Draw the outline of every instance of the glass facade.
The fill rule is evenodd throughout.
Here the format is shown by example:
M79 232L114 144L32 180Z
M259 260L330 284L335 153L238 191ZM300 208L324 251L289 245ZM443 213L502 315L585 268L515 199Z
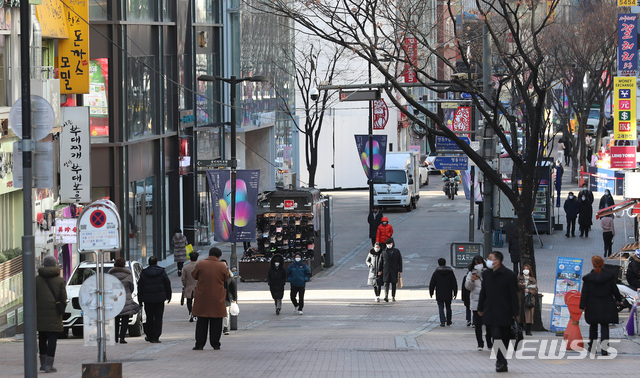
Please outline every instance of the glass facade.
M128 138L131 140L146 137L153 135L157 132L158 88L158 75L153 72L151 67L157 67L157 61L156 57L150 56L145 57L127 57L126 80L126 118L128 127Z

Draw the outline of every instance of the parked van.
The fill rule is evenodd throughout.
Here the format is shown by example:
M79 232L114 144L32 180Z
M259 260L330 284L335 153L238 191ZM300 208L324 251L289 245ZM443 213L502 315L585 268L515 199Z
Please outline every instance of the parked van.
M417 203L419 199L419 184L418 180L419 156L418 152L412 151L405 152L387 152L385 162L386 180L374 180L374 204L382 208L395 207L404 207L408 213L413 209L417 208Z

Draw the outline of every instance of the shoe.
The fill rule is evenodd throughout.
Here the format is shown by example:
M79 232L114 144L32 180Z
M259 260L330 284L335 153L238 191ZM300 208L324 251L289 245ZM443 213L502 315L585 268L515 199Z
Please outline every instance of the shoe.
M153 341L149 341L152 343L163 343L159 340L155 340Z
M177 273L178 277L181 277L182 273L179 269Z
M393 297L392 300L394 303L396 301L395 297Z
M303 311L301 310L299 310L298 313L299 315L303 315Z
M568 239L570 236L569 234L565 234L565 235Z
M119 341L117 337L116 336L115 343L118 343Z
M218 347L213 347L214 350L220 350L220 349L219 345Z
M507 365L499 364L501 365L496 365L496 372L508 372L508 368Z
M604 350L601 350L601 354L604 356L608 356L609 355L608 351Z
M147 337L149 336L145 336L145 341L150 342L152 341Z
M376 302L380 302L380 297L376 297Z
M389 302L388 298L386 296L384 299L385 302Z
M194 317L192 316L190 316L189 322L194 322Z
M276 310L276 315L279 315L280 314L280 310L278 307Z
M40 371L44 371L45 370L44 366L46 365L46 359L47 355L45 354L40 354L39 357L40 361L40 365L41 365L39 369Z
M202 347L198 347L196 346L191 349L193 350L203 350L203 348Z
M452 324L451 320L450 322L449 320L446 324L447 326L451 326Z
M45 365L43 365L43 366L45 373L57 372L57 369L53 367L54 361L54 357L48 356L46 356L45 361Z
M226 327L223 328L223 333L224 335L228 335L230 334L228 328Z
M445 327L445 323L440 323L440 327Z
M126 339L122 338L121 338L119 342L121 344L127 344L128 342L124 340Z
M532 336L532 332L531 331L527 331L526 333L525 331L525 335L530 336Z
M479 346L477 347L477 351L483 351L483 347Z

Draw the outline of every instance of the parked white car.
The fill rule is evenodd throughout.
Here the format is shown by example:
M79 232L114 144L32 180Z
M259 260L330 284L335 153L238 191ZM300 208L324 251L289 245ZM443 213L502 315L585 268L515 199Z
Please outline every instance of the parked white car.
M420 157L419 170L419 182L420 186L425 185L429 185L429 170L426 159L427 159L427 155L421 155Z
M63 316L63 324L64 328L63 337L67 337L70 328L73 335L80 338L83 334L83 313L78 301L78 297L82 283L88 278L96 274L96 263L84 261L80 263L74 270L68 281L66 286L67 294L69 300L67 304L65 313ZM143 332L143 325L146 321L146 316L142 310L136 315L130 317L128 335L134 337L140 336ZM138 288L137 284L142 270L142 264L137 261L130 261L126 263L126 267L132 271L134 284L134 290L132 294L133 300L138 304ZM105 262L104 271L106 274L114 266L114 262Z

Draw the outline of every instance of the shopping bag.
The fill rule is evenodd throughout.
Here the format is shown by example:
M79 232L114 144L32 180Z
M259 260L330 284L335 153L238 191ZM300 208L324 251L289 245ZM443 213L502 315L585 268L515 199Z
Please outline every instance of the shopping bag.
M238 304L234 302L232 303L231 303L229 311L230 315L235 316L237 316L239 313L239 306L237 305Z
M401 276L399 276L398 279L398 288L402 288L403 286L403 281Z
M193 252L193 248L192 244L187 244L185 247L186 253L189 254L192 252Z
M630 335L635 335L636 332L635 327L635 318L634 320L636 309L637 303L634 303L634 304L630 312L630 316L626 326L627 335L632 336Z

